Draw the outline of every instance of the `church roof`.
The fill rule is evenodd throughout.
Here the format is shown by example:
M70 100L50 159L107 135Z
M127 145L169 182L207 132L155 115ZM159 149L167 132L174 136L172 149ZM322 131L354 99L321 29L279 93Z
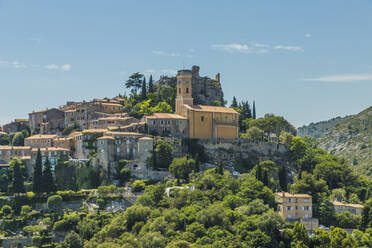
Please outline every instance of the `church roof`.
M232 108L225 107L213 106L195 105L191 107L192 106L185 105L187 106L193 110L197 111L208 112L228 113L234 114L238 114L239 113Z

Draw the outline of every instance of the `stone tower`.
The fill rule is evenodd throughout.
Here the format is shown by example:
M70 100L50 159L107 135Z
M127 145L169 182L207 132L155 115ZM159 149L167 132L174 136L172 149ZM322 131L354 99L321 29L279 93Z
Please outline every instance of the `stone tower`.
M193 75L191 70L179 70L177 74L177 87L176 108L176 114L183 116L187 115L186 114L183 105L188 105L192 107L193 106L192 87L192 77Z

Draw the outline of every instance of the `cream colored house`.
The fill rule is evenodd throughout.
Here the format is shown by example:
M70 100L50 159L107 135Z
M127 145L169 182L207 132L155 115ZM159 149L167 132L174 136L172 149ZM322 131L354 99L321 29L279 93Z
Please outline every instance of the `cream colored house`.
M343 203L345 202L334 201L333 203L334 209L336 214L342 213L347 211L353 214L357 215L361 215L363 207L363 205L359 204Z
M307 194L293 194L286 192L279 192L275 194L275 198L278 204L278 212L281 217L287 221L291 222L298 221L302 222L307 230L312 230L318 227L318 219L312 217L312 197Z

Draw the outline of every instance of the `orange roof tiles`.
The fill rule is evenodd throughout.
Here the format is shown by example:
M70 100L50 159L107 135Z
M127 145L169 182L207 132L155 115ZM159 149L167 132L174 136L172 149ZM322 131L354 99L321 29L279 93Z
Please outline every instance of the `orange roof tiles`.
M184 117L176 114L166 113L155 113L151 116L147 116L144 118L151 119L186 119L184 120L188 119Z

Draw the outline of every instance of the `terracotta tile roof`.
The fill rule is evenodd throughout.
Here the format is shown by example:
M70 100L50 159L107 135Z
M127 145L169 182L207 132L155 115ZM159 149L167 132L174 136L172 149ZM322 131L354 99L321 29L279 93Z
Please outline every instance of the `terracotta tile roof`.
M100 104L108 106L113 106L122 107L124 106L118 103L114 103L100 102Z
M211 112L226 113L237 114L239 113L232 108L225 107L213 106L195 105L191 107L192 106L185 105L192 109L196 111Z
M359 204L346 203L337 201L335 201L334 200L333 205L338 206L352 207L355 208L363 208L363 205Z
M147 116L144 118L151 119L186 119L184 120L188 119L184 117L177 114L165 113L155 113L151 116Z
M284 197L289 198L312 198L311 195L307 194L294 194L286 192L284 192ZM283 197L283 192L279 192L275 193L275 195L282 197Z
M82 131L83 134L90 133L103 133L107 131L107 129L87 129Z
M112 116L114 117L107 117L99 118L98 121L103 120L122 120L135 119L132 117L118 117Z
M139 138L139 140L151 140L152 142L153 138L147 137L141 137L143 138Z
M0 150L31 150L31 147L27 146L0 146Z
M24 139L26 140L30 140L45 139L53 139L58 138L58 135L52 135L36 134L38 135L34 135Z
M6 135L8 133L0 131L0 135Z
M115 139L111 136L103 136L97 139L98 140L104 140L109 139L113 140Z
M144 135L140 133L130 132L110 132L112 131L104 133L108 136L135 136L140 137Z

